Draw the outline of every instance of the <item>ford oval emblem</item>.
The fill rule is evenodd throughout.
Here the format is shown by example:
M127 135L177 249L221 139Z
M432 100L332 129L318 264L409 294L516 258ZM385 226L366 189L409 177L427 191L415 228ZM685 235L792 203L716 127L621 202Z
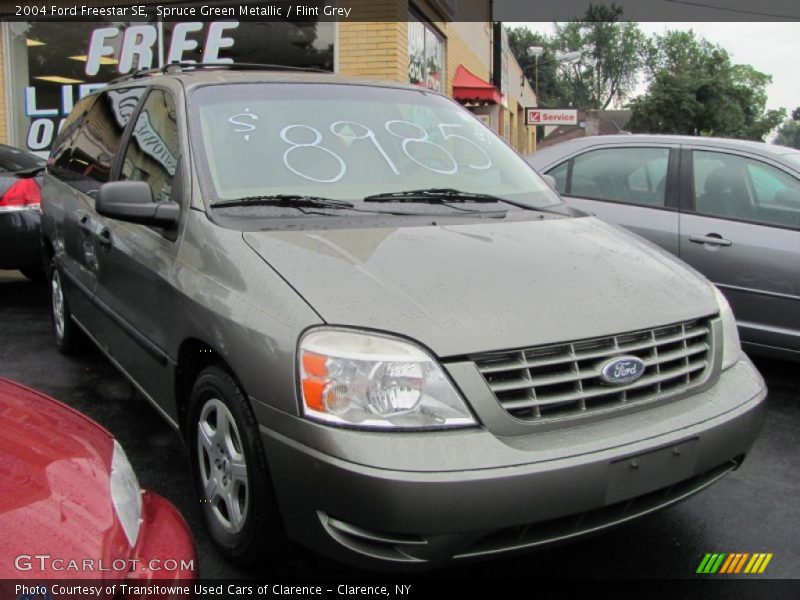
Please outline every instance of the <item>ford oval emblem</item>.
M633 356L617 357L604 363L601 369L601 379L609 384L620 385L630 383L640 378L644 373L645 369L645 365L643 361L637 357Z

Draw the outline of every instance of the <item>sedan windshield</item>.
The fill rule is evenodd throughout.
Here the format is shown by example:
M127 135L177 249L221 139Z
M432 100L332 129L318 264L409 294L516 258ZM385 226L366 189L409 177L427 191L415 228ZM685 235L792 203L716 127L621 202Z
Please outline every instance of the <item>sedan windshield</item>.
M365 198L418 190L457 190L464 193L488 195L534 209L560 204L560 199L522 158L470 113L446 98L425 91L357 85L302 83L250 83L200 87L191 95L193 137L200 140L201 178L208 201L224 208L225 202L276 196L298 196L347 201L362 209L382 210L374 202L362 204ZM429 203L429 198L421 197L420 202Z

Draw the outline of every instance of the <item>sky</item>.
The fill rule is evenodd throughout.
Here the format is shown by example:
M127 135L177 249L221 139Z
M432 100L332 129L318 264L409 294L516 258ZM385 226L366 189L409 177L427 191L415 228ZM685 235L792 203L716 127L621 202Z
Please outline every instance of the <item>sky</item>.
M797 63L800 52L800 22L756 22L752 23L732 22L714 22L676 23L640 22L639 27L647 34L662 33L671 29L687 30L692 29L701 36L724 47L731 55L734 63L750 64L759 71L772 75L773 83L767 87L768 99L768 109L786 107L787 115L800 104L800 70ZM531 22L527 23L506 23L507 27L526 26L535 31L552 35L553 29L552 23ZM643 85L640 91L644 91Z

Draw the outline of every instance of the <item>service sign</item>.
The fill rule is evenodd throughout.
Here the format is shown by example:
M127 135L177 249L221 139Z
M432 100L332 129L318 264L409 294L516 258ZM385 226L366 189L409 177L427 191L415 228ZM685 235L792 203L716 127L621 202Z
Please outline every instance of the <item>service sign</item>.
M578 125L578 110L570 108L552 108L548 109L538 108L526 108L526 125L530 126L533 125Z

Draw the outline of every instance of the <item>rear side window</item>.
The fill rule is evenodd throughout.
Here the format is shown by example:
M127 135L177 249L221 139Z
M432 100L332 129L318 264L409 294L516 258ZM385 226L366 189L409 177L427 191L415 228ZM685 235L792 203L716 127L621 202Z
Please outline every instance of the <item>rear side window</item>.
M669 148L610 148L591 151L574 158L570 192L572 196L650 206L663 207L665 203L669 152Z
M137 118L123 162L120 179L125 180L144 181L151 187L154 201L158 203L169 202L172 198L172 187L178 161L179 150L178 141L178 128L175 102L169 93L163 90L155 89L147 97Z
M145 88L133 88L100 93L89 107L78 104L67 122L50 161L53 174L67 180L70 184L84 192L90 192L109 180L114 160L120 145L121 138L127 124Z
M693 151L693 181L695 212L709 216L744 220L752 222L800 229L800 180L773 166L752 158L726 153L707 151Z

